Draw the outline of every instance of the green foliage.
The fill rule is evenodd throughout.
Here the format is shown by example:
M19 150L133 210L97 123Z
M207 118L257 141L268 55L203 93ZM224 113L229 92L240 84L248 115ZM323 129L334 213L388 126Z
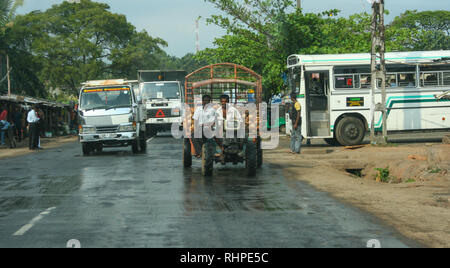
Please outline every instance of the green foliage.
M439 11L431 11L417 12L417 10L407 11L394 19L394 21L387 27L398 31L403 31L403 35L400 34L399 44L403 49L401 50L446 50L450 49L450 11L441 10Z
M14 36L24 51L30 51L34 57L33 61L39 62L40 68L35 70L39 79L47 87L61 88L65 93L76 95L82 81L110 78L125 78L134 79L138 69L151 68L160 64L157 55L165 55L160 47L168 44L159 38L152 38L145 31L137 32L134 26L128 23L124 15L110 13L108 4L99 3L88 0L83 0L79 3L75 4L65 1L43 12L33 12L23 16L18 16L12 31Z
M281 76L285 69L287 57L292 54L316 54L339 53L366 52L370 50L370 17L367 13L353 15L348 18L334 18L340 12L336 10L326 11L320 14L304 13L296 8L295 12L288 13L288 8L293 7L293 2L285 0L267 0L263 1L247 0L242 2L233 0L207 0L230 16L213 15L208 21L228 30L228 35L214 40L217 48L204 50L196 56L200 59L210 62L232 62L241 64L263 75L263 86L266 98L287 88Z
M380 181L386 183L390 181L389 173L389 169L388 167L386 168L376 168L374 169L378 171L377 177L377 181Z
M443 170L441 169L436 167L434 168L430 168L429 167L428 172L434 174L439 173Z
M292 54L326 54L349 53L369 53L371 48L371 17L368 13L355 14L345 18L338 18L339 10L333 10L325 11L319 14L305 13L298 9L293 9L295 1L285 0L204 0L211 3L227 15L213 15L207 21L227 30L228 34L215 40L216 49L207 49L195 56L201 60L212 63L223 62L233 62L244 65L263 75L263 85L266 97L285 89L281 76L284 71L287 57ZM386 28L386 51L393 51L443 49L449 49L450 42L448 38L449 20L449 11L424 12L408 11ZM295 12L288 12L291 8Z

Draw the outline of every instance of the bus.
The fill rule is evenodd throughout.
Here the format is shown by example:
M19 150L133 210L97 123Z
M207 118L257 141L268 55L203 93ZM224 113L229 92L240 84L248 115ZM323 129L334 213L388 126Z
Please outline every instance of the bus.
M302 135L308 139L323 138L329 145L354 145L361 144L371 125L372 98L371 89L371 57L369 53L358 54L298 55L292 55L288 57L287 62L289 90L297 93L297 98L302 108ZM385 53L386 65L386 97L387 119L386 127L388 132L401 131L450 130L450 50L433 51L395 52ZM375 131L382 131L382 112L375 110L374 126ZM374 93L375 103L381 103L381 81L377 81Z

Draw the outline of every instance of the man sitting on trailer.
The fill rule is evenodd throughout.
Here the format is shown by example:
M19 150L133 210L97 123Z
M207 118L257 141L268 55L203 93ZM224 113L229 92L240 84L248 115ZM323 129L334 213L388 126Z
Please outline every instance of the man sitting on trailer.
M225 120L229 121L231 120L235 120L240 122L240 125L242 125L243 121L242 117L240 113L234 106L230 105L228 105L230 99L228 95L225 94L220 96L220 102L221 106L216 110L217 121L219 122L219 127L223 127L224 122ZM223 156L224 149L222 139L220 139L216 137L215 139L217 144L218 144L221 149L222 153L221 155Z
M210 126L214 121L214 116L215 110L211 107L205 107L211 103L211 96L207 95L203 95L202 100L202 106L198 106L195 111L193 116L194 122L194 129L200 129L202 137L200 138L195 137L195 133L193 139L192 139L195 151L195 156L200 159L201 156L202 146L204 142L203 126Z

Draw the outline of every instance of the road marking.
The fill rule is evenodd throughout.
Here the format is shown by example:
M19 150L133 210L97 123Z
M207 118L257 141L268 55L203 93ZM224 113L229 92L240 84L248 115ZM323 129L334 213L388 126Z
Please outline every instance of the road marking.
M153 136L153 137L147 140L147 143L151 142L152 140L156 138L156 136Z
M56 209L56 207L53 207L49 208L34 218L27 224L25 225L12 235L15 236L21 236L23 235L29 230L38 222L41 220L42 220L43 216L50 214L51 211L55 209Z

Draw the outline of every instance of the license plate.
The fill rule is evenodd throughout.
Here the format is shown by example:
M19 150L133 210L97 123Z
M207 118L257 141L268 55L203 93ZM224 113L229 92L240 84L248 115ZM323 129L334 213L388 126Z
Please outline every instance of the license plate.
M106 134L102 134L101 133L100 138L104 139L107 138L112 138L116 137L116 135L112 133L104 133Z

